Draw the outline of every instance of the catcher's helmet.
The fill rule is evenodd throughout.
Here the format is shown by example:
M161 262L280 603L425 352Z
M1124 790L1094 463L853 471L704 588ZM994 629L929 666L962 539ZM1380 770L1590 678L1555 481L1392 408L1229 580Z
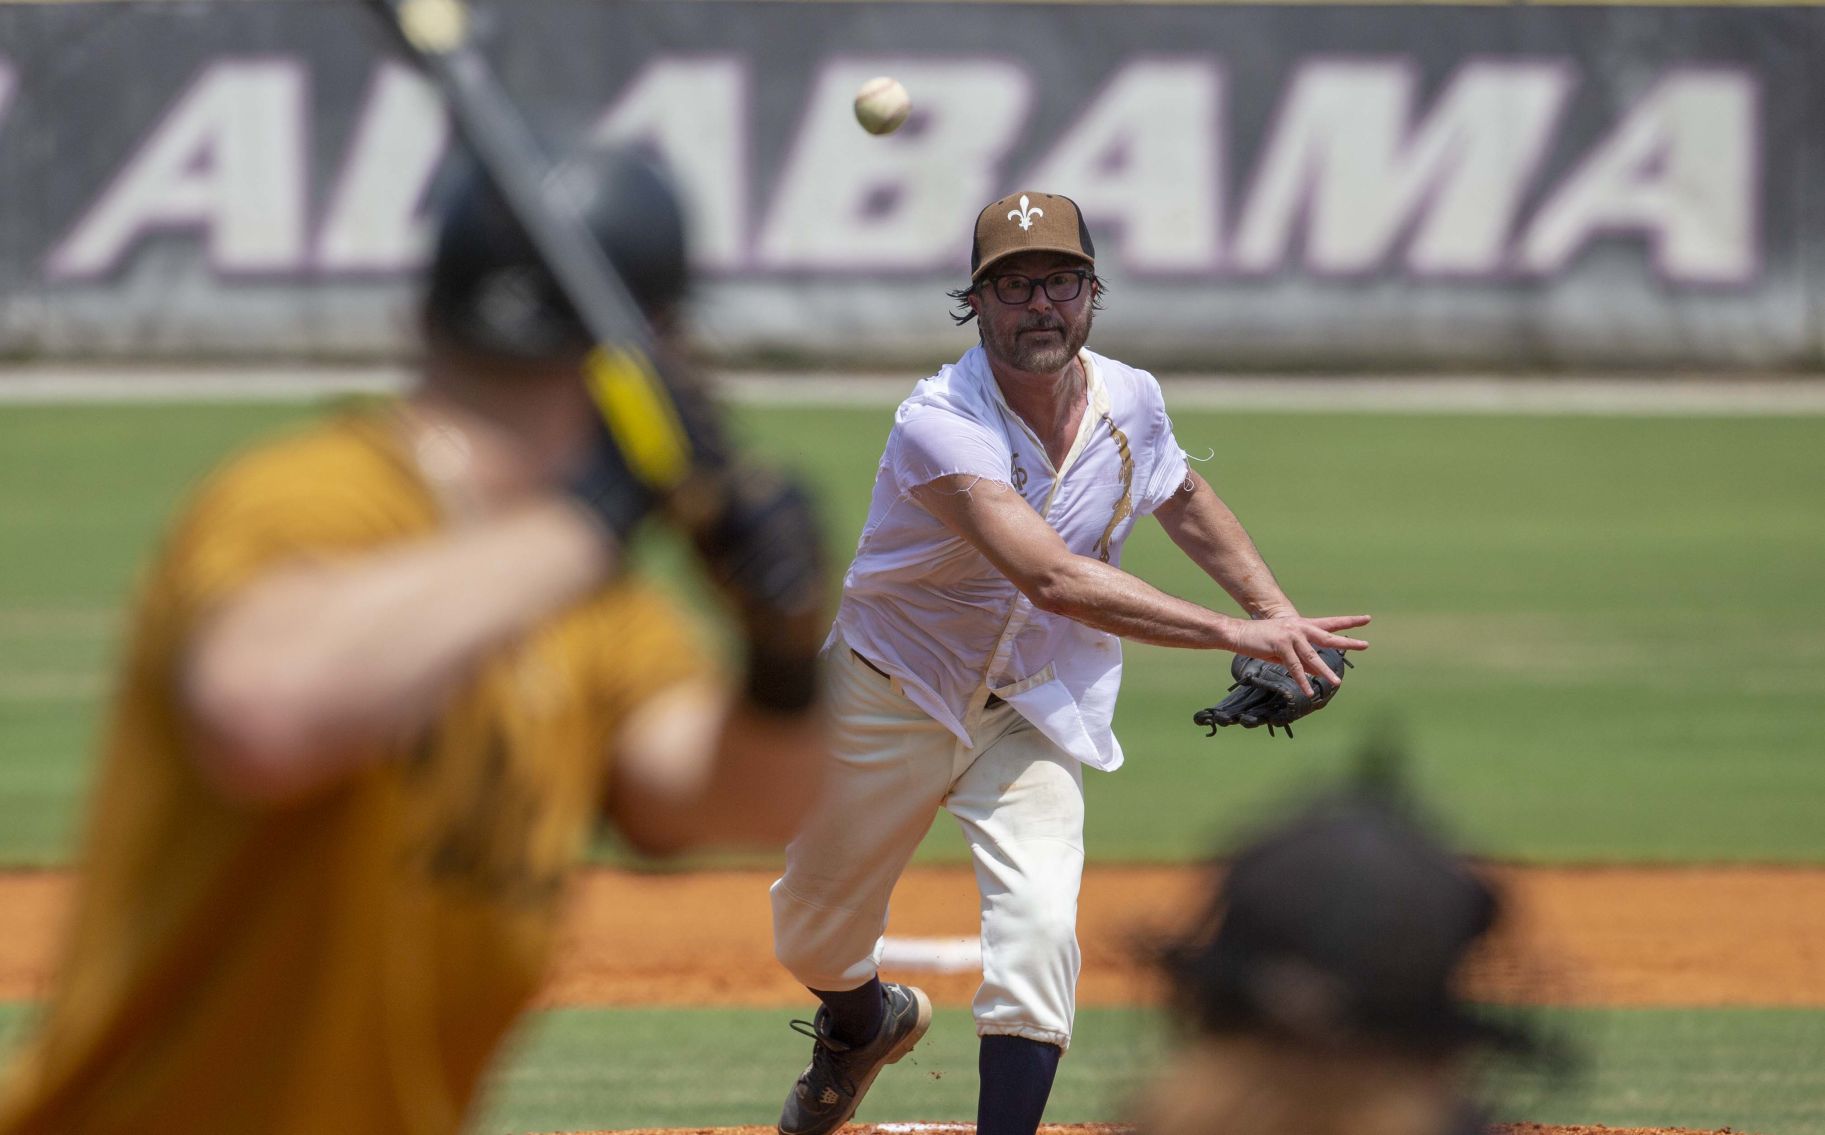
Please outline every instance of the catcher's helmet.
M509 359L533 361L580 353L591 345L590 336L487 175L471 158L463 156L450 176L425 297L424 315L428 332L471 351ZM650 318L663 316L683 299L688 282L683 213L670 181L651 159L628 149L597 147L576 153L554 171L632 295Z
M1208 1031L1263 1030L1314 1043L1382 1042L1410 1050L1450 1050L1481 1043L1524 1049L1532 1045L1524 1033L1470 1011L1455 995L1452 982L1466 955L1497 922L1501 902L1490 884L1391 801L1360 790L1323 800L1240 851L1202 928L1168 951L1167 963L1190 1015Z

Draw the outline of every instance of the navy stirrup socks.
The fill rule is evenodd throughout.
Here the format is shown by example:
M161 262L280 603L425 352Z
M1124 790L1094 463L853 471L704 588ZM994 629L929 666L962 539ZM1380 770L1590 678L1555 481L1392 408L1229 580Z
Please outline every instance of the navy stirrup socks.
M979 1061L980 1088L977 1135L1034 1135L1040 1123L1062 1052L1057 1045L1006 1035L989 1035L981 1038Z
M885 994L878 976L856 989L837 992L810 990L824 1005L829 1015L830 1031L834 1038L846 1044L857 1045L865 1044L877 1035L885 1019Z

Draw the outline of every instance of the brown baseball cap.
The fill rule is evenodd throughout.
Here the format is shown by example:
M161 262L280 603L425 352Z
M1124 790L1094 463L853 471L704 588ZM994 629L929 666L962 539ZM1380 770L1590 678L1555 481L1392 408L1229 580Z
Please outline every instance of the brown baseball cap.
M1016 254L1034 251L1056 252L1078 257L1094 265L1094 246L1080 209L1071 199L1058 195L1021 190L986 206L976 219L971 257L972 283L979 281L994 264Z

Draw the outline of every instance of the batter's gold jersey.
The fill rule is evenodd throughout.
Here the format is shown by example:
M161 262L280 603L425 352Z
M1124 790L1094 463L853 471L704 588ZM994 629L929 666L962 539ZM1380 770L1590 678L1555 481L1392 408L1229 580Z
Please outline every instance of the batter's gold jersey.
M349 779L296 804L267 808L230 805L198 777L175 698L180 654L200 620L250 580L278 563L343 556L436 533L440 511L382 408L330 421L240 456L212 477L174 526L142 591L82 858L83 886L54 995L0 1102L0 1133L172 1132L212 1135L257 1132L414 1134L457 1131L495 1045L538 987L551 952L563 885L600 809L610 735L633 705L711 666L691 625L659 593L629 581L603 590L478 669L428 735L398 743Z

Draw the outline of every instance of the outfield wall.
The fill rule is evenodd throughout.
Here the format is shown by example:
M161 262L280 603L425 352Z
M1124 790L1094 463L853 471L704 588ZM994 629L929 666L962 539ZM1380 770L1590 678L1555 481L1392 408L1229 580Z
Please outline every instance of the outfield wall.
M1816 293L1825 265L1825 107L1816 75L1825 10L1773 7L924 3L733 0L511 0L485 31L508 85L553 139L606 134L643 140L665 155L687 187L697 232L699 324L714 351L728 358L920 365L960 349L943 291L960 283L975 209L1014 187L1066 192L1086 208L1111 288L1097 343L1159 367L1818 367L1825 362L1825 317ZM425 251L424 203L449 142L441 107L350 0L164 0L0 3L0 354L30 357L397 357L411 341L412 276ZM876 73L900 77L918 104L909 126L888 139L866 136L849 117L852 90Z

